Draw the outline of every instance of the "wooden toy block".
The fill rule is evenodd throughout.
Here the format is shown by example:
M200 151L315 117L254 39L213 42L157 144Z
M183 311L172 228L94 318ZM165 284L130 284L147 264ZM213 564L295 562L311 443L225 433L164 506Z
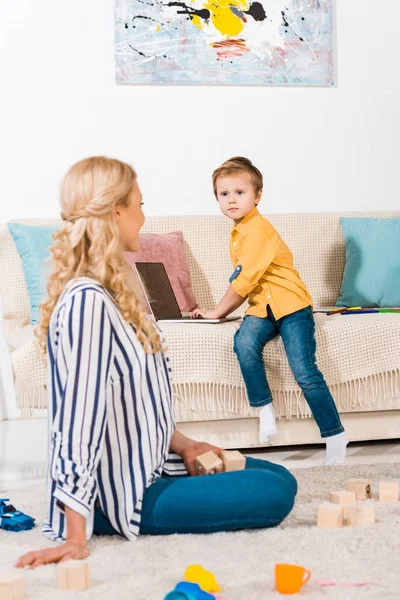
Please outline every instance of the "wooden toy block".
M202 455L198 456L195 460L195 469L198 474L209 474L215 472L218 468L221 472L223 468L222 460L213 452L209 451Z
M344 517L344 506L337 504L321 504L318 509L317 522L317 526L321 528L339 528L343 527Z
M394 481L379 481L379 501L398 501L399 497L399 484Z
M346 517L347 525L352 526L360 526L373 525L375 522L375 508L373 504L355 503L357 504L350 505L346 507Z
M23 573L12 573L8 574L0 575L0 596L1 600L25 600L25 581Z
M88 561L80 560L70 560L58 564L57 569L57 574L58 588L62 590L81 591L89 588L91 584L90 570Z
M358 500L366 500L371 498L371 481L366 479L353 479L348 481L347 489L352 492L356 494Z
M224 471L226 472L237 471L245 469L246 462L246 458L238 451L224 451L220 453L220 458L222 459Z
M341 491L331 492L330 494L329 501L336 504L343 505L347 505L355 503L357 499L355 493L345 490L339 490Z

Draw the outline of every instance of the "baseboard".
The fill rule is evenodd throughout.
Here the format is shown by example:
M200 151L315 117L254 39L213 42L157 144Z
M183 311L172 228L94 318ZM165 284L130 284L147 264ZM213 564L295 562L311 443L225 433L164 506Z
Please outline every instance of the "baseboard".
M184 435L199 441L205 441L228 449L233 448L255 448L262 447L258 441L258 418L234 418L227 419L178 422L177 427ZM400 439L400 409L380 411L371 411L356 413L341 413L340 417L345 428L350 442L359 441ZM283 418L278 421L278 430L272 444L267 445L273 447L318 444L323 443L317 427L313 418L295 418L289 419ZM29 418L47 418L47 410L32 410Z
M205 441L226 448L246 448L261 447L258 441L258 418L244 418L213 421L203 421L178 423L178 428L184 435L200 441ZM400 410L389 410L359 413L345 413L340 415L350 441L360 441L394 439L400 438ZM284 418L278 421L278 430L271 446L277 447L282 446L317 444L323 443L314 419L299 419L295 418L288 420Z

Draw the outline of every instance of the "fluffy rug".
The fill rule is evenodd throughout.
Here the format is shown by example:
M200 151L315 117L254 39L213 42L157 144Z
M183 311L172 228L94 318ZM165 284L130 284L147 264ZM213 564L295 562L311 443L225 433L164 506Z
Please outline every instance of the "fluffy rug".
M201 564L215 573L227 600L262 600L281 596L274 589L274 564L284 562L303 565L313 573L311 579L299 595L312 599L365 600L397 600L400 596L400 503L376 503L377 524L373 527L326 530L316 528L316 511L319 503L326 500L330 490L344 489L348 478L367 477L372 479L374 496L380 479L400 479L399 465L382 464L332 468L301 469L293 471L300 483L296 507L280 528L208 535L141 537L134 544L117 538L97 538L90 542L92 581L91 589L81 593L61 592L56 589L56 567L52 565L26 572L27 599L42 600L85 598L100 600L162 600L182 577L186 566L193 563ZM28 551L49 545L37 526L33 531L16 534L0 531L0 572L9 571L17 557ZM45 502L43 489L13 490L10 498L14 504L41 522L45 515ZM365 587L321 587L316 582L323 579L336 580L336 583L375 582Z

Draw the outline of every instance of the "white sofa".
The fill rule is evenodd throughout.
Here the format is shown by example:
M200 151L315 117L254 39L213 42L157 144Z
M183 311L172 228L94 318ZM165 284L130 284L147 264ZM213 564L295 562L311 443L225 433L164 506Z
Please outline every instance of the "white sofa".
M398 345L391 346L393 332L400 336L400 315L369 315L348 317L316 315L318 348L317 359L333 394L351 440L400 438L400 350ZM233 352L233 335L239 323L221 325L191 324L167 324L164 328L170 351L174 374L175 408L180 430L190 436L216 443L228 448L246 448L258 446L256 412L249 410L239 367ZM4 338L11 356L12 372L4 366L3 379L12 377L16 394L8 403L8 413L15 416L16 408L22 416L45 415L47 403L45 362L38 353L33 337L33 329L29 324L29 303L20 259L6 225L0 225L0 246L1 298ZM314 308L335 305L339 293L345 261L345 249L339 223L339 216L371 216L387 218L400 213L362 213L354 214L267 215L294 253L295 263L314 298ZM225 292L232 269L228 255L228 245L231 223L222 216L148 217L143 232L161 233L182 230L192 278L192 287L199 306L212 308ZM266 346L265 357L269 379L280 419L274 445L320 443L319 433L305 401L290 372L280 339L276 339ZM28 225L53 225L59 222L52 220L26 220L18 222Z

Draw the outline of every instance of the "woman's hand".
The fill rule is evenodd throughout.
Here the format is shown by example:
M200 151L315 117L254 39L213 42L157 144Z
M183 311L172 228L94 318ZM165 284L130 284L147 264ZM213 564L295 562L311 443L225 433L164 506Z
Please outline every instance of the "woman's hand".
M196 319L200 318L207 319L218 319L222 316L215 310L203 310L200 308L196 308L191 314L191 318Z
M193 442L182 451L181 456L184 462L186 468L188 472L191 476L198 475L195 470L195 459L199 456L209 451L213 451L215 454L219 455L222 450L221 448L211 445L205 442L201 442L191 441ZM216 470L215 473L218 473L222 471L222 468Z
M18 559L18 560L15 566L19 568L29 567L33 569L39 566L48 564L62 562L71 559L81 560L87 558L89 554L86 543L71 541L67 541L56 548L47 548L42 550L29 552Z

